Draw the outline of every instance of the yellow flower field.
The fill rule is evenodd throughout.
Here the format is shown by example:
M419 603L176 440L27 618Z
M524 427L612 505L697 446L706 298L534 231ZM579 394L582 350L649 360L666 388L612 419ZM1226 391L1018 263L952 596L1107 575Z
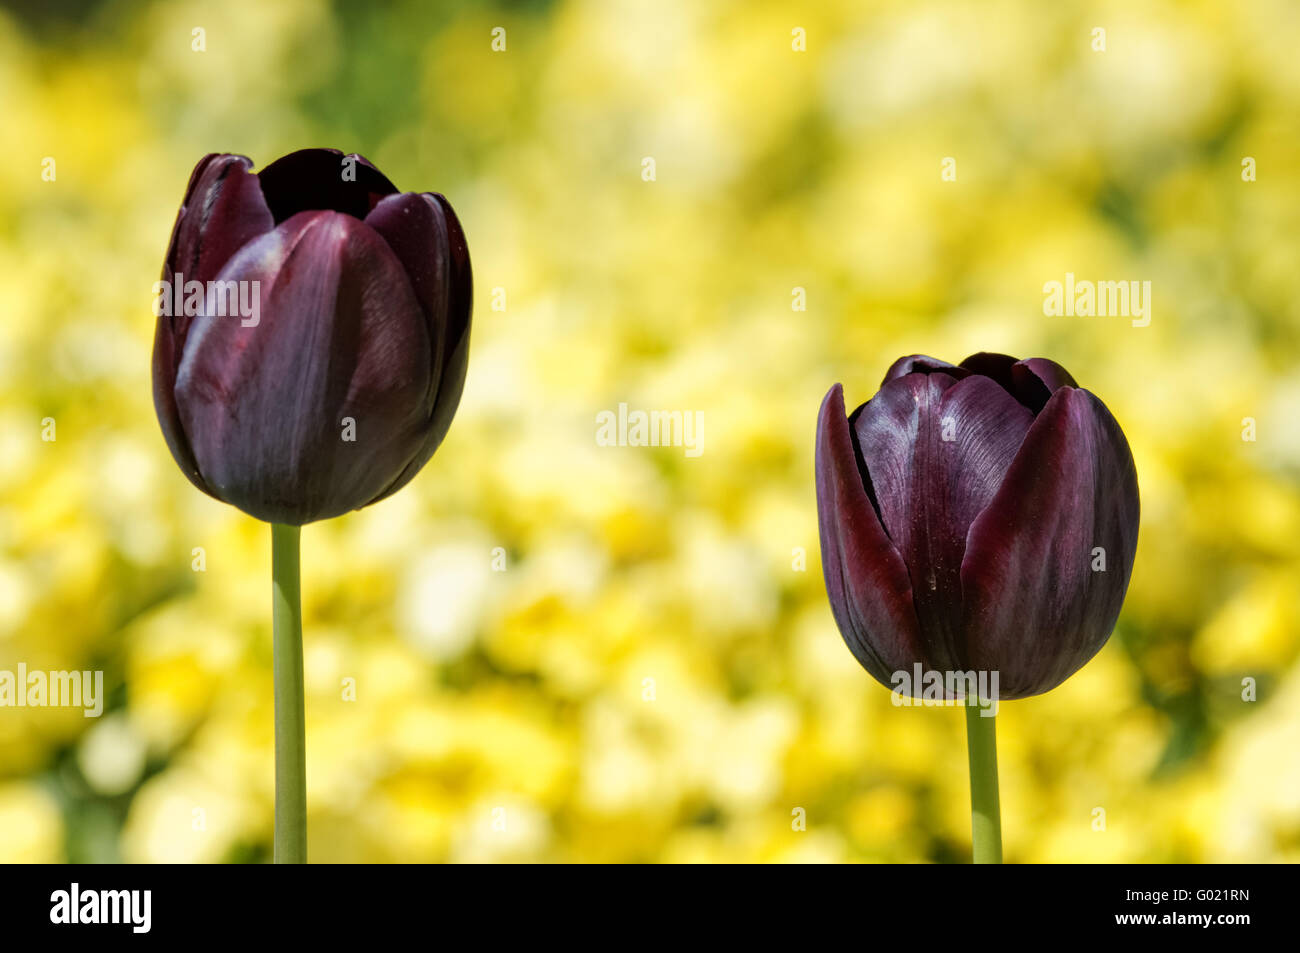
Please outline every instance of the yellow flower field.
M939 862L969 859L970 811L962 712L896 707L844 647L821 578L812 460L818 404L836 380L856 407L899 355L923 352L955 362L980 349L1057 359L1114 411L1134 451L1143 502L1136 568L1115 635L1092 663L1051 694L1004 704L998 721L1006 860L1015 862L1300 861L1300 269L1300 11L1289 3L727 2L570 0L522 3L157 2L8 5L0 22L0 670L103 671L103 710L0 706L0 861L248 862L271 859L273 778L269 528L195 490L171 461L150 391L151 293L191 168L208 151L245 153L260 166L306 145L366 154L402 189L446 193L463 222L474 266L475 306L467 390L445 444L407 489L373 507L302 530L310 850L312 861ZM597 416L625 405L700 414L699 448L601 446ZM1150 282L1149 317L1045 314L1045 284L1076 280Z

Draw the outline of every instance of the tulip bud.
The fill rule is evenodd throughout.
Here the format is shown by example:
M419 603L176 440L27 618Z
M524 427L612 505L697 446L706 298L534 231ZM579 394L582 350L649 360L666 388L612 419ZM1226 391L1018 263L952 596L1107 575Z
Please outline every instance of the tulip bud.
M155 407L168 446L184 474L203 491L267 522L298 525L335 516L373 503L405 485L431 457L450 427L466 378L471 307L471 272L465 238L451 206L437 193L401 193L366 159L324 148L290 153L254 175L249 158L209 154L195 168L176 221L163 270L163 288L180 287L159 312L152 364ZM256 319L227 312L225 302L255 292ZM206 289L196 309L181 306L190 287Z
M1105 405L1053 361L980 353L956 366L924 356L903 357L890 368L877 394L847 418L841 386L833 386L822 403L817 434L816 477L822 559L828 595L837 624L855 658L880 682L893 688L892 673L922 669L941 672L999 672L1000 698L1011 699L1047 692L1083 666L1106 642L1116 622L1131 574L1140 519L1136 470L1125 436Z

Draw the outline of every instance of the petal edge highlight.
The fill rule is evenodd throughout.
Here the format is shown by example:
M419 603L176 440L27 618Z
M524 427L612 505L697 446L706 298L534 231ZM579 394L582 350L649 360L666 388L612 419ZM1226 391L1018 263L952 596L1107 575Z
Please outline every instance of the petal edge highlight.
M825 583L835 620L848 647L863 667L882 684L892 688L891 674L923 659L910 578L902 558L882 526L863 483L840 385L836 383L825 396L819 415L815 463L820 542Z
M1119 614L1131 574L1136 548L1140 510L1135 466L1124 434L1105 405L1087 390L1059 386L1030 429L997 494L971 526L961 572L964 624L969 658L976 669L1000 671L1002 698L1026 697L1050 690L1083 666L1108 640ZM1096 546L1105 551L1105 571L1094 571Z

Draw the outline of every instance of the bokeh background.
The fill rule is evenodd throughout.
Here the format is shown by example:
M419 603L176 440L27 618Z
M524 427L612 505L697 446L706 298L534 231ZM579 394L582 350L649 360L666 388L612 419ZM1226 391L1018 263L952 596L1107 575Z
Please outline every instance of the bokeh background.
M149 392L152 289L191 167L207 151L244 152L260 165L307 144L363 152L404 189L446 192L464 222L474 263L476 304L467 392L445 445L410 487L376 507L303 531L311 857L320 861L953 861L969 857L964 718L959 710L896 708L841 644L822 589L812 477L814 418L831 382L862 403L896 355L921 351L955 361L979 349L1055 357L1107 403L1130 436L1144 511L1132 586L1115 635L1090 665L1052 694L1002 706L999 744L1007 859L1017 861L1294 861L1300 858L1300 277L1300 8L1291 3L763 2L592 0L520 4L23 1L0 11L0 670L103 669L107 710L0 709L0 859L8 861L266 861L270 856L273 769L268 528L196 492L169 458ZM1085 280L1151 280L1152 322L1043 315L1043 285L1069 272ZM703 452L597 446L595 416L618 406L703 412Z

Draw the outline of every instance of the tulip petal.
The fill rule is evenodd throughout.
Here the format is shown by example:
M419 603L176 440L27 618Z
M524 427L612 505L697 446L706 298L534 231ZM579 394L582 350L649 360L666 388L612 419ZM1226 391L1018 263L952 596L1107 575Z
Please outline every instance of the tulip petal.
M911 374L888 382L857 414L854 425L879 508L882 523L909 569L917 614L931 666L945 670L964 670L965 654L961 626L961 570L968 530L977 516L994 497L1033 420L1032 414L992 379L977 374L959 381L945 373Z
M888 369L882 381L882 385L911 373L928 373L936 371L941 371L955 378L967 377L969 372L947 362L924 355L915 354L899 358Z
M417 451L426 428L430 344L426 322L401 264L383 239L360 220L335 211L302 212L243 248L223 269L219 281L261 281L261 323L245 328L237 317L197 317L177 377L178 406L197 461L214 494L262 520L294 524L332 517L370 502ZM345 418L354 420L354 440L346 440Z
M1043 358L1030 358L1019 362L1016 367L1024 370L1016 375L1023 376L1023 372L1030 372L1036 377L1053 393L1062 386L1078 388L1076 381L1063 366L1049 359Z
M442 324L431 333L441 335L442 343L439 350L441 369L425 442L400 475L377 499L382 499L404 486L428 461L440 445L449 429L462 395L467 372L472 305L472 278L467 244L459 220L444 196L429 192L425 197L438 208L446 225L448 257L447 306Z
M300 212L314 210L333 210L363 220L383 197L399 191L370 161L354 153L346 156L338 149L313 148L293 152L268 165L259 174L262 190L277 225ZM350 167L355 176L345 179L344 174L349 168L344 163L344 158L356 161Z
M175 397L177 362L174 357L175 348L170 319L161 315L157 320L151 362L154 406L165 441L180 470L197 488L210 495L215 495L202 477L181 420Z
M981 352L968 357L959 365L973 372L993 379L1036 414L1040 412L1055 391L1062 386L1078 386L1066 369L1055 362L1045 358L1017 359L1008 355L990 352Z
M992 378L1006 390L1014 395L1014 389L1011 369L1017 362L1016 357L994 352L979 352L969 356L960 362L959 366L977 374Z
M447 222L451 255L451 286L444 352L443 372L433 416L433 432L437 434L435 448L449 428L462 394L467 372L469 339L472 310L472 275L467 243L460 221L444 195L431 192L431 197L441 205Z
M253 163L247 157L225 154L211 154L200 160L191 176L185 198L175 222L162 277L170 285L177 280L187 286L191 281L206 282L214 278L234 253L254 238L271 230L274 223L262 195L258 178L248 171ZM192 316L181 313L165 317L166 325L155 341L167 336L173 352L172 369L179 364Z
M246 243L274 227L274 221L262 194L258 177L250 172L252 161L242 155L210 154L199 162L192 174L183 203L174 226L166 260L164 277L170 279L169 271L182 273L185 281L213 279L233 254Z
M249 172L253 162L244 156L212 153L202 158L193 171L171 235L162 277L169 287L174 282L207 281L215 277L233 254L246 243L275 227L262 195L258 178ZM176 376L192 317L182 314L160 315L156 324L152 366L154 404L164 437L180 469L199 489L211 493L199 472L179 418L174 391Z
M1022 401L1036 413L1041 411L1055 391L1063 386L1078 387L1077 383L1065 368L1050 359L1040 358L1030 358L1017 363L1011 368L1014 391Z
M922 658L919 628L913 604L911 582L901 556L885 532L868 495L845 410L841 385L836 383L825 397L819 414L815 468L823 571L833 615L849 649L868 672L885 686L892 687L891 673L902 670L910 672L913 662Z
M999 670L1002 698L1023 697L1048 691L1086 663L1108 639L1119 613L1133 565L1139 521L1139 498L1134 463L1123 433L1105 406L1089 391L1059 385L1031 427L996 496L970 527L961 572L964 623L971 665L980 670ZM1104 550L1105 571L1094 571L1094 547Z
M365 220L387 243L403 266L425 314L430 333L432 373L426 408L432 412L441 370L445 336L446 314L451 287L451 265L447 222L440 205L428 196L415 193L400 193L382 198Z

